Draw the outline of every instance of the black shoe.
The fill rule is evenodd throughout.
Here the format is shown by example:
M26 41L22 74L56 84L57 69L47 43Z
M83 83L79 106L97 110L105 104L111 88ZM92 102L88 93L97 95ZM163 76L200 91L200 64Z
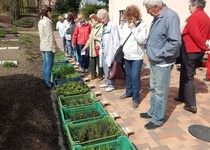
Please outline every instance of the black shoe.
M133 96L126 96L126 94L125 94L121 96L120 95L120 99L125 99Z
M193 114L197 113L197 107L195 106L184 106L183 108L187 111L189 111L193 113Z
M51 90L55 90L54 84L52 82L48 87L46 84L46 88Z
M177 97L175 97L174 100L180 102L185 102Z
M150 122L146 124L145 125L144 127L148 130L152 130L158 128L159 126L151 122Z
M153 117L149 116L147 113L140 113L140 117L143 118L149 119Z
M209 79L205 78L204 77L203 81L210 81Z

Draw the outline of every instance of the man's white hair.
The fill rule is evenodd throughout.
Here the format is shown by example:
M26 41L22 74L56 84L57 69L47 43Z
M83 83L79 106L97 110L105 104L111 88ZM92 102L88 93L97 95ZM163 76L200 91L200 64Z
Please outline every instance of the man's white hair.
M164 4L163 0L143 0L143 5L148 5L146 6L153 7L155 5L156 5L160 7L162 7Z
M97 17L100 18L102 18L102 16L105 16L109 18L109 14L106 9L99 9L97 13Z

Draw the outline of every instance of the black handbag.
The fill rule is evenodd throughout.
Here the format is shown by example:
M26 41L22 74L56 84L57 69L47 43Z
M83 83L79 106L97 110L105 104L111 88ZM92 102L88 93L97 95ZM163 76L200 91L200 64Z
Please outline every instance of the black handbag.
M121 46L120 44L120 46L117 50L114 56L114 60L121 61L122 61L124 57L123 48L124 45L127 41L130 36L131 36L132 32L131 32L127 38Z

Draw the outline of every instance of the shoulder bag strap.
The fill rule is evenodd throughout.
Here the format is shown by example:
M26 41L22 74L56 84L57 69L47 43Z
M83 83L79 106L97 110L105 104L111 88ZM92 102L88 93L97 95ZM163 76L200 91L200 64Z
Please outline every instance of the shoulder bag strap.
M122 45L123 47L124 45L127 41L130 36L131 36L132 32L131 32Z

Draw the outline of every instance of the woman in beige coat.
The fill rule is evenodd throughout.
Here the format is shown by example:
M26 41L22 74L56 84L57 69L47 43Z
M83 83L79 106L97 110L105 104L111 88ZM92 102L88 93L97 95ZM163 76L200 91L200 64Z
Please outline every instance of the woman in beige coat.
M102 25L96 15L97 14L93 14L90 16L91 22L93 26L92 30L89 36L89 38L85 46L82 50L83 51L85 51L88 47L90 51L89 53L90 59L90 65L91 79L95 79L97 77L99 78L98 82L99 81L103 80L103 68L101 67L99 67L99 56L100 44L101 38L100 34L101 34L100 30L102 29ZM96 74L96 66L98 71L97 76Z
M48 7L42 9L42 18L38 23L38 27L40 39L40 50L42 51L43 57L43 63L42 70L44 78L46 88L52 89L53 87L53 83L51 83L50 78L54 60L54 53L56 52L55 41L53 31L52 20L51 22L52 14L52 8Z

